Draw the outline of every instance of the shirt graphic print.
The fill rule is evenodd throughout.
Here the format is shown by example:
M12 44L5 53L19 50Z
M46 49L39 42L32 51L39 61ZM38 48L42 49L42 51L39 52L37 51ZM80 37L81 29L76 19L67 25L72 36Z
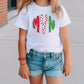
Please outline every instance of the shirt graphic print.
M40 32L39 27L40 29L40 22L42 26L42 33L45 34L46 32L46 25L48 22L49 26L48 29L49 27L49 31L50 33L52 29L53 31L55 27L55 20L52 20L51 16L49 16L45 14L45 21L43 21L43 14L41 14L41 15L34 18L33 23L33 29L36 29L38 34Z

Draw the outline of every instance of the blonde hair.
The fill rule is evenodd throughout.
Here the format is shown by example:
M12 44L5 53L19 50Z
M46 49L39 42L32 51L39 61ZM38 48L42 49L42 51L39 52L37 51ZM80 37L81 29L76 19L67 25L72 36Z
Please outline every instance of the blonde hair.
M62 14L63 15L63 11L62 8L60 7L60 1L59 0L49 0L51 2L52 13L55 13L57 16L58 19L61 16L59 15L61 11ZM33 1L35 1L35 0L17 0L17 10L18 10L18 14L20 12L22 8L24 8L26 6L26 8L28 8L27 6ZM28 9L27 10L28 10Z

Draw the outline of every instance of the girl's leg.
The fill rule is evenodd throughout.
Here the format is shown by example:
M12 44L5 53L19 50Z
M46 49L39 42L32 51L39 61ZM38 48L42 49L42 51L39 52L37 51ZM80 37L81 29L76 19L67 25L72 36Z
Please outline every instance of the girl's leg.
M37 76L29 76L29 78L30 84L43 84L43 74L41 74Z
M63 63L62 58L62 53L55 54L51 53L50 56L51 57L46 57L45 67L44 70L45 68L44 72L47 84L62 84L62 79L63 69L63 65L62 67ZM47 55L46 54L46 56L47 56Z
M62 84L62 76L58 77L60 78L55 77L45 76L47 83L48 84Z
M38 57L38 53L35 52L35 50L31 49L29 53L27 53L26 57L27 55L27 62L30 72L29 70L30 73L29 78L30 84L43 84L43 79L42 66L43 62L42 64L42 57L40 57L40 53Z

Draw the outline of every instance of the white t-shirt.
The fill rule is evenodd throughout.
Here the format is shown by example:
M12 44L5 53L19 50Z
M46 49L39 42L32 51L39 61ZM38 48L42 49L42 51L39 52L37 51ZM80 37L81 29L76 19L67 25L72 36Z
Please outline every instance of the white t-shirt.
M57 14L53 14L51 10L51 5L45 6L45 7L37 5L34 1L32 3L28 5L28 11L26 14L26 7L23 8L20 12L17 18L15 25L16 27L21 28L28 31L27 34L26 39L27 37L26 46L26 52L30 53L29 52L29 50L32 48L38 51L42 52L46 51L44 52L53 52L57 53L62 52L63 48L63 46L60 39L59 34L59 28L63 27L71 23L71 21L64 7L61 5L62 10L63 8L64 17L57 20L56 15Z

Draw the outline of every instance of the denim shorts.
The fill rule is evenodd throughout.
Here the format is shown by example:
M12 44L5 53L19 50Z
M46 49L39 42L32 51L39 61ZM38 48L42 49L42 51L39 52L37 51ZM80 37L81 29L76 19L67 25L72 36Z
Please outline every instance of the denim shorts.
M27 64L29 68L29 72L30 74L28 75L32 76L36 76L42 74L42 73L46 75L52 77L56 77L54 76L58 77L62 75L63 73L63 65L62 56L62 52L58 53L50 52L40 52L32 48L31 48L29 52L30 53L26 53L27 60Z

